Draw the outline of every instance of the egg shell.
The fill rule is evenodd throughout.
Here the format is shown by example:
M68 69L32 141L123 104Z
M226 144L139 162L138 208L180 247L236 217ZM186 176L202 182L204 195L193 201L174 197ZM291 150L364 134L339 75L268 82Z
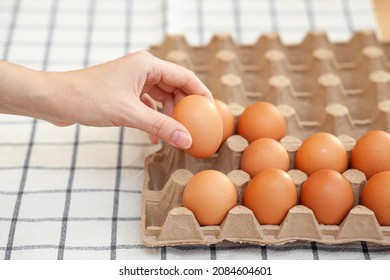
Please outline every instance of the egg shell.
M145 169L146 179L143 190L142 225L144 242L150 246L166 246L190 244L206 245L218 243L227 240L234 242L260 244L281 244L298 240L307 240L329 244L343 244L358 240L373 242L386 245L390 245L390 237L386 235L388 231L387 227L380 227L374 213L366 207L357 204L349 213L340 226L319 224L314 215L313 211L302 205L297 205L290 209L280 226L270 225L259 225L252 211L248 208L242 205L242 195L251 180L249 174L241 170L237 170L226 158L231 158L232 154L237 155L245 149L237 150L236 139L240 143L243 138L238 135L230 137L217 157L205 160L197 161L183 152L171 146L167 145L156 154L151 155L146 161ZM220 226L216 227L200 227L191 211L182 206L182 196L184 188L188 182L199 169L212 167L225 170L224 172L234 184L238 193L238 205L232 208ZM351 184L357 198L366 181L365 176L360 170L350 169L343 174ZM298 193L307 178L306 174L296 169L288 170L288 173L295 183ZM216 158L222 160L214 165ZM165 183L165 176L170 179ZM214 234L211 240L209 233Z
M361 205L365 206L374 212L377 219L380 225L385 226L390 226L390 171L382 171L372 176L363 187L361 195Z
M245 109L241 116L239 117L237 125L237 133L247 139L251 143L257 139L266 137L274 139L279 141L282 137L286 135L286 122L284 117L281 113L276 106L268 102L260 101L252 104L245 108Z
M223 221L230 209L237 205L237 191L232 181L222 172L215 170L203 170L193 176L184 188L183 195L183 206L192 211L199 224L203 226L212 225L219 225Z
M311 174L303 184L300 193L300 203L312 210L318 222L327 225L339 225L353 207L354 205L354 196L351 183L345 178L345 176L334 170L326 169L322 169Z
M384 171L390 171L390 134L384 131L376 130L372 130L374 131L369 131L359 138L351 152L351 168L360 170L365 174L368 179L377 173Z
M185 150L187 153L196 158L208 158L215 154L221 143L223 135L223 124L221 116L215 104L205 97L198 95L191 95L183 98L175 105L173 112L173 118L183 124L187 129L192 137L192 144L190 148Z
M298 149L295 158L295 168L305 172L308 176L319 170L324 169L330 169L335 170L341 173L345 171L348 167L348 154L342 142L335 136L329 133L315 133L304 140Z
M223 133L222 142L223 142L230 136L234 134L235 122L234 116L233 114L227 105L227 104L222 101L218 99L215 99L215 102L218 109L221 115L223 126Z
M375 128L389 131L390 102L389 97L389 74L382 63L378 63L386 54L387 45L377 40L375 32L365 30L354 33L350 41L335 45L327 41L327 34L322 32L310 32L299 45L293 45L294 52L287 51L290 46L283 46L277 50L272 47L281 40L278 34L264 35L251 46L243 46L234 41L230 36L215 34L208 45L200 46L190 46L182 36L168 36L163 44L153 49L163 58L171 57L171 54L181 52L181 59L174 61L193 70L208 87L212 89L214 94L230 104L234 102L246 106L256 100L272 101L284 115L288 124L288 133L302 140L314 133L324 131L339 135L347 135L356 139L369 129ZM352 209L340 226L328 225L318 225L311 210L301 205L293 207L280 227L272 225L259 226L252 224L246 207L234 207L220 227L197 227L196 223L188 222L188 212L182 212L182 207L173 209L165 196L161 203L162 207L156 207L156 196L153 192L147 201L146 237L149 243L155 246L184 245L194 243L205 246L227 240L240 243L253 243L261 245L278 244L300 240L329 244L335 247L354 241L366 241L386 245L390 244L389 228L378 225L374 213L366 207L359 205ZM151 179L157 189L158 183L165 182L156 170L156 164L161 164L163 170L169 169L166 178L179 167L195 172L202 168L214 168L223 169L226 175L237 162L237 151L231 151L230 155L226 156L227 144L218 153L215 164L212 158L196 163L193 158L181 151L174 149L175 156L170 160L171 153L161 159L161 154L156 155L150 166ZM357 169L349 169L344 174L355 189L358 197L365 182L365 175ZM306 174L294 168L288 172L296 183L295 172L302 178L297 185L298 190L306 179ZM171 193L175 197L182 189L174 182L173 189L164 187L163 193ZM342 68L329 74L329 69L335 62ZM217 55L222 48L225 54L227 46L230 51L229 57ZM326 44L321 49L316 48L325 38ZM291 159L295 158L296 150L289 151ZM286 75L286 70L287 65L292 75ZM351 89L360 94L349 94ZM167 149L173 148L166 144Z
M248 145L243 154L241 160L241 169L249 174L252 178L260 172L265 169L270 168L276 168L288 171L290 163L289 155L287 151L281 143L271 138L261 138L254 141Z
M252 210L256 218L260 224L270 224L279 225L283 220L291 208L297 204L297 192L295 184L287 172L276 168L268 168L257 174L249 183L243 194L243 205Z

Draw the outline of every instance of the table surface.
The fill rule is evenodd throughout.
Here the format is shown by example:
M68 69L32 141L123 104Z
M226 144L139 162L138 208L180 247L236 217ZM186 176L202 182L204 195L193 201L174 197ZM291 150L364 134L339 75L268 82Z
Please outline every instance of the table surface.
M0 259L247 259L390 259L390 247L363 242L340 245L326 245L314 242L297 242L279 246L262 246L224 243L210 246L196 246L149 248L143 245L140 228L141 200L144 174L143 163L146 156L158 150L161 145L151 145L143 132L128 128L98 128L75 125L61 128L40 120L10 115L0 115ZM260 1L250 0L214 1L192 0L188 1L170 0L117 0L113 1L93 0L0 0L0 58L36 69L48 71L62 71L86 67L118 57L130 51L148 49L151 44L160 44L166 34L184 34L190 44L207 44L213 34L222 32L231 34L238 43L252 44L263 32L278 32L286 43L299 43L309 30L325 30L332 41L347 41L355 30L378 29L370 0L294 0Z

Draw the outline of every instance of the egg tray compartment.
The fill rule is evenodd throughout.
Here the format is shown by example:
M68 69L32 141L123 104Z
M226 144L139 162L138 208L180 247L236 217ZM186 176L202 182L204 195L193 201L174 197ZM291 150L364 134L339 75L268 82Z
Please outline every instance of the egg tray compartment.
M214 244L224 241L265 245L270 244L278 245L299 240L314 241L326 244L342 244L355 241L366 241L384 245L390 245L390 226L380 226L373 212L367 208L359 204L359 198L362 188L366 182L366 176L361 172L354 169L349 169L343 173L351 183L354 191L354 207L340 225L324 225L318 223L312 211L306 207L298 204L289 210L288 214L280 225L260 225L251 210L242 205L242 194L250 180L250 176L245 172L239 169L242 153L248 145L247 141L239 135L233 135L227 139L217 154L210 158L203 160L195 159L184 152L171 146L167 145L155 153L148 156L145 160L145 177L143 191L141 224L143 240L146 246L167 246L192 244L205 245ZM231 209L221 225L215 226L200 226L191 210L182 206L182 195L186 184L190 179L192 175L204 169L216 169L226 174L233 182L236 187L238 195L238 205ZM301 143L300 139L294 136L286 136L280 141L290 154L290 168L288 172L296 184L298 196L302 185L307 178L306 174L294 168L294 157ZM349 155L356 142L352 137L340 134L339 138L347 149Z
M307 176L294 168L294 155L302 140L313 133L323 131L338 135L350 152L358 137L370 129L379 129L390 132L390 77L389 72L390 44L377 41L373 31L356 32L348 43L331 43L324 32L309 32L300 45L284 45L277 34L265 34L253 45L237 45L230 36L218 34L205 46L190 46L183 36L167 36L161 45L151 47L150 51L156 56L182 65L194 71L212 91L213 95L227 103L237 119L246 106L256 101L268 101L276 105L287 120L287 136L281 140L291 156L290 173L299 190ZM250 210L242 205L242 192L251 178L239 169L241 156L248 142L236 134L227 140L215 156L204 160L196 159L170 146L165 146L159 151L146 158L141 221L144 243L149 246L192 244L213 244L225 240L261 244L281 244L298 240L307 240L333 244L357 241L368 241L390 245L390 228L379 225L372 211L358 204L360 191L366 180L364 174L356 170L349 170L344 174L352 183L355 195L355 206L344 221L338 226L319 225L311 210L301 205L292 208L281 225L260 225ZM200 226L189 209L182 207L181 200L184 187L191 175L205 169L217 169L228 175L236 185L239 196L239 204L233 208L220 226Z
M355 33L348 42L331 42L325 32L309 32L300 44L290 45L284 44L278 34L272 33L261 35L255 43L250 45L237 44L228 34L216 34L206 46L190 46L183 35L168 35L161 44L150 47L150 52L159 57L182 65L194 71L212 92L215 97L227 103L236 103L244 107L256 101L266 101L283 106L285 112L297 126L294 130L299 132L299 137L304 138L315 132L333 130L327 123L330 114L338 118L343 116L345 124L336 132L350 135L356 139L370 129L390 130L389 118L390 110L390 43L380 42L373 31L360 31Z

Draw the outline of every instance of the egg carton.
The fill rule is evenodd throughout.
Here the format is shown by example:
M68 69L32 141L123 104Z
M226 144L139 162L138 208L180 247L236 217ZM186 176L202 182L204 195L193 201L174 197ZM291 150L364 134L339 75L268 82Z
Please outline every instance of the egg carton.
M268 50L279 50L285 54L291 67L297 70L307 67L311 62L312 58L312 54L315 50L323 48L329 50L334 54L338 67L343 68L352 68L356 62L356 53L363 51L365 47L374 46L384 50L387 63L390 64L390 42L383 42L379 41L374 31L370 30L361 30L354 33L348 42L331 42L326 33L322 31L309 31L300 44L284 44L278 33L265 33L260 36L254 44L237 44L229 34L220 33L213 36L207 45L203 45L191 46L187 41L184 35L167 35L162 43L158 45L151 45L150 52L159 57L164 58L168 58L173 57L178 58L177 54L181 54L182 61L187 60L188 66L198 71L203 70L209 66L213 58L220 49L231 50L237 54L242 64L247 67L260 67L263 57Z
M183 35L167 36L162 44L150 47L150 52L159 57L184 66L194 71L212 92L215 97L229 104L236 103L244 107L257 101L267 101L279 106L292 125L287 128L294 127L294 133L299 133L299 137L304 138L317 131L336 131L357 138L367 131L373 129L390 130L389 118L390 108L390 43L380 42L373 31L359 31L354 34L348 42L332 43L324 32L309 32L300 44L292 45L284 44L278 34L273 33L261 35L253 45L236 44L230 35L216 34L206 46L190 46ZM293 129L286 131L291 134ZM338 127L340 121L343 125Z
M250 181L250 176L240 169L240 161L243 152L248 145L247 141L239 135L232 135L222 146L217 154L211 158L200 160L195 159L179 149L166 145L157 152L145 158L145 179L143 189L142 212L141 225L144 244L148 246L164 246L196 244L203 245L215 244L224 241L265 245L270 244L278 245L299 240L314 241L326 244L341 244L356 241L366 241L390 246L390 226L380 226L373 212L367 208L359 204L360 195L362 188L366 182L366 176L361 172L354 169L346 170L344 174L351 184L354 192L354 207L339 225L325 225L318 223L311 209L299 204L290 209L287 215L280 225L263 225L258 222L250 209L242 205L243 192ZM222 223L216 226L201 226L193 215L192 211L182 206L182 196L184 188L193 175L204 169L215 169L227 174L236 187L238 195L238 204L230 210ZM286 136L279 141L289 151L290 161L290 168L288 172L295 183L299 197L301 187L307 178L306 174L296 169L294 165L295 154L302 142L299 138L292 136ZM347 149L349 155L356 141L351 137L346 135L340 135L339 138Z
M324 32L310 32L298 45L285 45L277 34L264 34L252 45L236 44L230 35L216 34L206 46L190 46L184 36L167 36L162 44L150 47L150 52L159 57L182 65L192 70L211 90L214 96L227 103L235 117L236 125L239 117L248 105L257 101L267 101L273 103L285 117L287 124L287 135L280 141L290 154L290 174L296 185L298 193L307 177L305 173L295 169L294 162L296 152L304 139L315 132L329 132L339 137L349 153L359 137L369 130L378 129L390 132L390 43L379 42L373 31L361 31L354 34L348 42L334 43L329 40ZM148 246L160 246L190 244L214 244L225 240L258 244L281 244L298 240L307 240L330 244L337 244L355 241L368 241L390 246L390 227L380 226L372 211L359 204L360 192L366 181L365 175L358 170L348 169L344 174L353 186L355 199L354 207L340 225L323 225L318 223L312 211L306 207L298 204L290 210L281 225L260 225L250 210L242 205L242 193L250 179L249 175L240 169L241 155L249 143L243 138L235 134L227 139L215 155L207 159L196 159L180 150L168 145L145 159L145 174L142 198L141 226L144 243ZM191 176L204 169L215 169L227 174L236 186L238 194L238 205L231 210L220 226L200 226L190 210L182 206L183 189Z

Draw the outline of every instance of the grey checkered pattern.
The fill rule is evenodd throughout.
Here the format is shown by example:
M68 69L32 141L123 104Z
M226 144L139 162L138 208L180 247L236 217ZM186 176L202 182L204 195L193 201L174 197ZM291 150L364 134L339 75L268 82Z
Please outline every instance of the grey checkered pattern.
M97 128L78 126L60 128L39 120L9 115L0 115L0 259L259 259L390 259L390 247L361 242L332 246L311 242L299 242L278 246L260 246L224 243L210 246L195 246L148 248L143 245L140 232L141 192L143 181L143 159L161 147L149 144L145 134L137 130L125 128ZM354 30L377 28L370 0L276 0L230 0L187 0L111 0L0 0L0 58L36 69L51 71L62 71L84 67L118 57L128 52L147 48L152 44L159 44L167 33L184 33L191 44L205 44L215 32L229 32L238 43L253 43L263 32L278 31L286 43L298 43L309 30L318 29L327 31L330 38L335 41L348 40Z

